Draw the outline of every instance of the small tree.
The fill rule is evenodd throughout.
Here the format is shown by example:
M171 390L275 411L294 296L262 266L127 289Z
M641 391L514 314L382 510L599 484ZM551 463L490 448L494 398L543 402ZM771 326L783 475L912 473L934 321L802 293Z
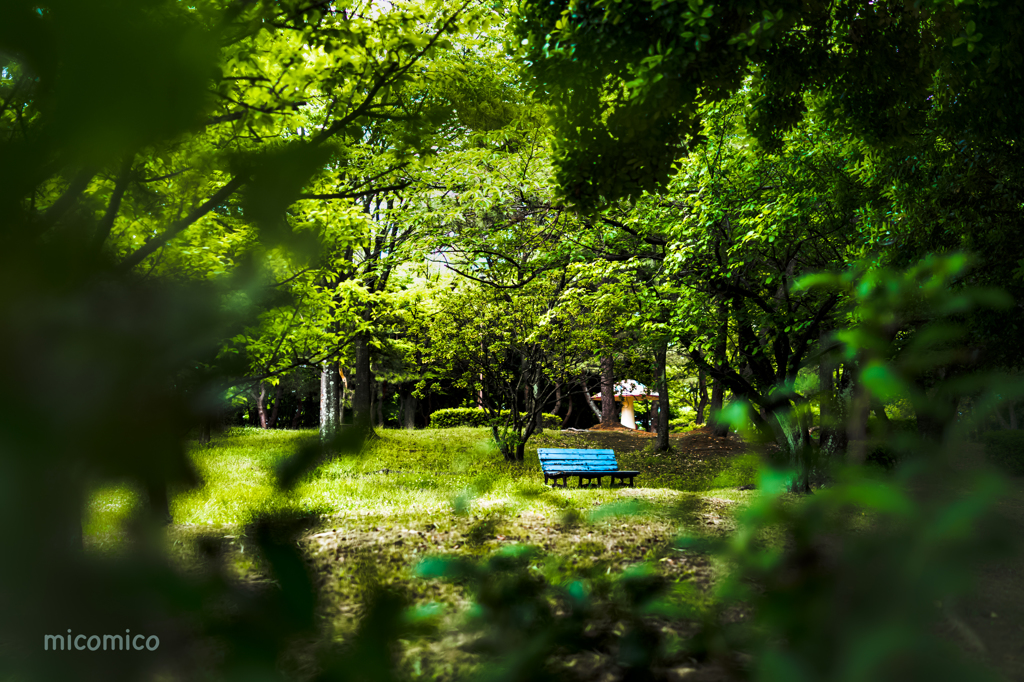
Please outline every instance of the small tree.
M466 283L435 302L436 310L432 317L430 359L456 378L457 385L479 391L481 403L488 414L493 436L507 462L523 462L526 441L537 431L545 407L554 397L558 384L572 382L589 353L580 325L568 324L553 311L561 289L558 280L539 278L519 289L503 289Z

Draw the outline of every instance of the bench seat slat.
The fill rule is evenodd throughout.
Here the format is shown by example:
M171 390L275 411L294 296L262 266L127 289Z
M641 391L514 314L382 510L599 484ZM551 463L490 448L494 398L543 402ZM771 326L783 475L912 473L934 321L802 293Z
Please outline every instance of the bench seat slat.
M613 471L597 471L582 469L560 469L557 471L547 471L548 475L571 476L578 476L582 474L585 476L589 474L599 474L606 476L612 474L635 475L633 476L639 475L640 471L627 471L624 469L616 469Z
M574 476L580 478L580 486L586 480L591 481L596 479L598 483L606 476L611 478L613 484L617 478L623 484L628 477L631 487L633 483L633 478L641 472L637 471L620 470L613 450L603 449L538 448L538 456L545 478L545 484L550 479L555 480L555 486L560 478L562 487L566 486L567 479Z

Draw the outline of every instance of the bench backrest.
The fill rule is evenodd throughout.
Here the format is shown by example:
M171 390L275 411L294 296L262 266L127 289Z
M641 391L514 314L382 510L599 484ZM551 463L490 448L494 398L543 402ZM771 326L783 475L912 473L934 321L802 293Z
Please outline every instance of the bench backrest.
M575 449L553 448L539 448L538 455L543 471L547 472L552 471L615 471L619 469L613 449Z

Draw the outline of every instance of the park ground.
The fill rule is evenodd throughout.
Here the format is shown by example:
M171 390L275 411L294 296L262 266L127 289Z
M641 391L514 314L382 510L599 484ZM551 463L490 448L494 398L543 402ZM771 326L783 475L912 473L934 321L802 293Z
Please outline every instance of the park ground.
M414 677L454 677L478 663L465 646L460 626L470 598L458 586L417 576L417 568L425 558L440 556L486 557L508 545L532 545L548 558L538 568L552 583L583 572L619 572L639 563L647 563L678 588L697 611L709 604L712 587L724 568L706 554L677 548L678 536L725 537L735 528L736 514L759 493L748 488L757 481L759 459L737 436L719 440L703 429L671 436L672 452L654 453L650 435L625 431L547 432L531 440L529 446L614 448L622 468L640 471L635 488L555 489L545 486L536 457L518 466L504 463L483 429L387 430L359 456L342 457L321 464L288 492L277 489L275 468L316 433L311 431L269 431L245 428L229 430L191 453L204 485L174 495L167 541L184 571L194 565L201 544L214 539L225 548L226 565L237 580L259 587L269 583L253 550L246 525L261 515L280 512L304 519L300 542L322 598L321 617L325 630L340 640L352 634L371 594L383 587L403 595L410 603L441 608L442 635L407 645L402 653L402 665ZM1024 679L1024 574L1019 541L1008 554L981 567L973 598L937 613L936 627L970 654L988 662L1008 679ZM131 488L114 486L95 491L86 525L87 544L95 552L119 552L141 500ZM1024 534L1024 480L1015 479L997 506L1019 540ZM685 661L665 676L695 681L725 679L725 672L712 664ZM571 662L585 679L605 679L610 662L597 654ZM984 466L981 446L966 444L958 466L966 470ZM306 677L300 655L294 672ZM686 637L685 622L671 636Z

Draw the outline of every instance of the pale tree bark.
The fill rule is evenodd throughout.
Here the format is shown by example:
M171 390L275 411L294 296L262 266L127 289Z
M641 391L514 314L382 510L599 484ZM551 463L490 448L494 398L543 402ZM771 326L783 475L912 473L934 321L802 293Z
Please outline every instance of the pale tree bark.
M417 400L411 389L407 388L400 395L402 407L403 427L408 430L415 430L415 420L417 405Z
M339 363L338 368L338 374L340 378L338 393L337 423L340 428L345 422L345 417L346 403L350 396L349 384L348 377L351 372L346 373L346 368Z
M614 394L615 377L614 374L614 361L613 356L609 355L601 358L600 369L601 367L601 394L602 398L601 413L601 424L607 426L617 424Z
M260 428L267 429L267 413L264 404L264 400L266 396L266 387L264 382L259 382L259 392L257 398L257 410Z
M323 362L321 368L320 413L320 434L322 441L330 441L336 436L339 423L339 380L338 362Z
M582 389L585 400L590 409L599 421L602 417L602 412L595 404L594 400L591 399L591 395L585 383L586 382L580 382L580 388Z

